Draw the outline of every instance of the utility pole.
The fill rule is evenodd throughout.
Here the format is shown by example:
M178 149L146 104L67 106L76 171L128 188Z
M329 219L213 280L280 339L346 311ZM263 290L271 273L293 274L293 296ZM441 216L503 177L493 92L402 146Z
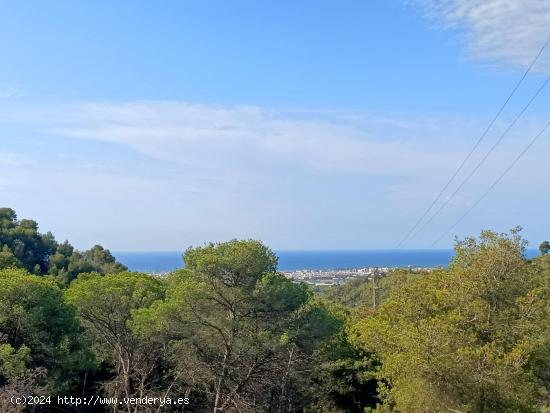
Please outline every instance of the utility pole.
M373 304L373 308L375 308L379 305L378 292L380 288L379 283L379 278L380 280L379 274L379 270L376 266L373 270L372 279L372 286Z

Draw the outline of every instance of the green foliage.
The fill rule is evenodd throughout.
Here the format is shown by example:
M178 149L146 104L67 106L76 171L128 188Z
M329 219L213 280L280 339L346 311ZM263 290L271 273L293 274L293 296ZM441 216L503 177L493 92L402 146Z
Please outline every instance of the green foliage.
M10 344L0 344L0 373L4 380L3 381L22 379L28 371L28 366L31 360L30 350L27 346L23 345L17 350L13 348Z
M544 241L540 244L539 248L539 252L540 250L541 255L547 255L550 249L550 244L548 241Z
M57 280L65 284L69 284L73 280L80 274L85 273L113 274L123 272L127 270L125 266L117 262L110 252L99 245L96 245L89 250L82 252L77 251L66 241L59 245L54 254L50 257L49 264L49 274L55 276Z
M332 286L327 288L320 293L323 296L336 303L349 307L368 307L373 305L373 284L371 278L363 277L359 277L350 280L344 284ZM384 301L388 296L391 290L400 285L406 282L411 278L425 273L425 271L417 271L413 272L405 269L395 269L379 279L377 298L380 302Z
M262 275L275 272L277 267L277 258L274 253L258 241L252 240L243 241L233 240L228 242L215 244L211 243L203 247L189 248L184 255L185 266L199 276L203 277L217 284L221 283L228 287L237 287L241 289L251 289L255 287L257 282Z
M548 380L540 372L549 370L548 347L548 301L543 304L548 285L540 270L529 265L523 257L525 243L515 230L510 236L484 231L479 239L469 238L456 244L456 255L448 271L435 271L396 288L375 314L359 319L354 326L357 345L374 350L382 362L381 377L389 382L384 395L385 407L404 412L460 411L471 412L498 412L537 411L548 406ZM529 362L538 356L537 369ZM530 307L536 301L539 314Z
M23 266L7 245L3 245L0 251L0 268L20 268Z
M164 288L161 281L149 275L136 273L120 273L103 275L95 274L85 275L74 281L66 291L65 295L67 302L76 308L79 319L93 339L97 349L104 358L114 362L117 356L113 351L122 346L130 351L134 345L135 338L132 334L130 328L133 312L142 308L146 308L164 296Z
M126 267L116 261L110 252L99 245L95 246L87 251L81 252L77 251L66 241L59 245L51 233L43 234L38 233L38 224L31 220L18 220L15 211L9 208L0 208L0 269L13 267L18 268L23 268L32 273L42 275L53 275L56 279L64 284L68 284L81 273L95 272L104 274L126 271Z
M24 345L17 349L8 344L0 344L0 411L8 413L24 411L24 406L20 405L16 405L11 402L11 397L30 394L35 395L46 395L49 390L43 387L44 378L47 373L46 369L42 368L36 368L32 369L29 367L32 361L30 349Z
M145 274L127 272L108 251L98 245L85 252L76 251L68 242L57 243L51 234L39 234L36 222L18 219L13 209L0 208L0 411L15 411L6 401L9 394L101 394L118 397L190 397L189 411L296 412L477 412L550 412L550 256L546 245L541 244L541 256L529 261L524 258L525 244L517 229L506 235L485 231L478 237L456 242L456 255L448 269L417 272L396 269L378 280L377 308L373 308L373 283L360 277L342 286L329 288L314 294L308 286L291 281L277 271L277 258L269 248L255 240L235 240L188 249L184 256L186 267L162 279ZM158 407L138 406L132 412L157 411Z
M196 397L202 397L211 408L237 409L248 411L262 411L283 408L292 396L293 370L299 359L302 321L307 319L305 313L313 313L313 309L305 310L312 296L307 286L294 283L276 271L277 258L270 250L257 241L234 241L190 249L185 254L186 269L173 274L167 281L169 287L166 299L139 313L136 324L141 332L147 332L158 339L164 337L171 350L171 358L178 376L184 387L192 388Z
M47 272L48 264L48 256L54 251L55 245L52 234L38 234L38 224L34 221L25 219L18 221L15 211L9 208L0 208L0 247L3 252L10 251L21 266L30 272L34 272L38 274L43 274Z
M352 344L349 335L349 326L350 318L346 311L321 300L320 305L322 317L317 317L316 323L305 323L306 329L302 332L313 334L318 340L308 341L309 334L304 334L302 340L312 347L310 382L308 386L306 412L362 412L377 405L380 401L377 396L379 362L372 353ZM320 332L325 332L322 340ZM319 315L319 310L312 313Z
M3 365L2 370L6 380L23 371L25 366L31 369L43 368L47 373L45 381L51 391L62 391L71 388L81 371L92 365L92 356L84 346L79 325L71 308L64 303L63 293L53 281L30 274L20 269L0 270L0 342L3 346L1 358Z
M312 354L328 339L345 329L347 318L347 314L340 308L325 300L314 297L306 302L293 316L294 328L289 333L292 340L301 350L307 354Z
M279 273L265 273L257 282L251 298L254 302L255 311L266 316L274 315L278 318L278 314L291 312L297 310L310 298L311 294L306 284L296 284ZM273 319L274 324L279 320Z
M113 377L102 387L112 397L137 397L146 390L153 391L151 384L155 370L158 366L158 350L153 342L145 340L139 335L134 333L131 328L134 312L147 307L164 297L164 285L160 280L146 274L130 273L121 273L105 275L93 274L81 276L70 285L65 294L67 302L76 308L78 316L93 342L94 350L99 358L110 365Z

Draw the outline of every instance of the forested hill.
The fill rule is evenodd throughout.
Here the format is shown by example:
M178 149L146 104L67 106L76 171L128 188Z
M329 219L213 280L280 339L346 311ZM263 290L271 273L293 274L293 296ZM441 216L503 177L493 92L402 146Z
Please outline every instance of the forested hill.
M127 270L125 266L117 262L110 252L98 244L89 250L82 252L78 251L67 241L59 244L50 232L43 234L39 233L37 223L29 219L18 220L16 212L10 208L0 208L0 268L14 267L24 269L31 273L39 275L51 275L61 282L67 284L79 274L88 272L109 273L115 273Z
M548 242L541 244L541 256L532 260L524 259L525 243L517 229L506 235L485 231L478 237L457 241L454 258L448 268L416 273L397 270L375 283L366 279L315 293L305 284L295 283L277 271L277 256L257 240L236 240L190 248L184 252L185 268L162 278L126 271L101 247L77 253L68 243L58 244L51 234L39 234L35 221L18 220L13 210L1 209L0 314L0 412L96 412L153 413L190 411L195 412L287 412L320 413L369 412L387 413L446 412L473 413L550 412L550 263ZM13 398L31 395L42 405L14 404ZM56 398L73 396L73 405ZM163 404L142 401L157 397Z

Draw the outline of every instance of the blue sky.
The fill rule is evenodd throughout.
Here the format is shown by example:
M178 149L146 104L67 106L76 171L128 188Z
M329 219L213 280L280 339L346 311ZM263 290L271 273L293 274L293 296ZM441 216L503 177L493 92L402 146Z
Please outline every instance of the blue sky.
M0 204L17 209L19 216L37 219L43 232L48 230L84 249L98 242L114 250L175 250L205 242L257 237L276 249L353 249L394 247L431 202L483 130L550 32L550 6L539 0L453 0L379 1L262 2L258 1L88 2L53 1L3 2L0 20L0 47L3 57L0 67ZM504 231L520 223L533 247L550 234L547 216L549 175L545 173L550 137L544 136L497 188L437 247L451 247L453 236L475 235L483 228ZM549 91L545 90L480 171L433 223L407 246L411 248L426 248L473 203L548 119ZM548 49L469 164L472 168L549 73L550 53Z

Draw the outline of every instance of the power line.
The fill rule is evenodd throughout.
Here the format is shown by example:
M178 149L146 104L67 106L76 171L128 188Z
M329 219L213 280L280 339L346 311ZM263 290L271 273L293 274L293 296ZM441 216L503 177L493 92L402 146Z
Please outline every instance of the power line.
M437 217L442 210L453 200L456 195L472 177L501 142L517 122L524 114L538 95L539 95L550 80L550 76L548 76L535 93L498 139L484 156L477 164L467 177L463 180L451 195L445 200L431 217L407 240L405 244L409 242L413 239Z
M503 172L471 207L450 227L438 238L431 244L432 247L440 241L450 232L472 211L492 190L517 163L524 155L534 144L538 139L550 126L550 120L542 129L530 142L523 150Z
M505 101L472 148L451 177L443 187L437 196L414 225L403 238L395 248L400 248L414 231L431 210L441 197L446 190L463 168L487 134L521 85L526 77L530 72L547 46L550 41L550 35L538 53L534 58Z

